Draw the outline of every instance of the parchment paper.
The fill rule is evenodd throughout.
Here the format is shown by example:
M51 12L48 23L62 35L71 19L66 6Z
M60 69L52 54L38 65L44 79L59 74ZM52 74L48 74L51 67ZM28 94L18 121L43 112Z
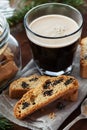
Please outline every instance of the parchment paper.
M75 102L63 102L65 103L65 107L61 110L60 110L56 107L59 101L59 100L56 101L47 106L42 110L39 110L26 118L27 119L21 120L19 120L15 118L13 114L13 110L14 104L15 104L17 100L10 99L8 95L8 90L5 90L0 96L0 113L2 114L11 121L21 126L23 126L29 128L33 130L57 130L59 127L68 116L76 109L83 99L87 94L87 79L83 79L80 77L79 70L79 61L80 57L79 50L79 46L76 53L76 56L74 60L73 69L72 73L70 74L72 75L78 79L79 83L79 93L78 100ZM31 60L28 64L23 71L22 75L20 76L27 76L34 73L38 73L37 69L34 64L33 60ZM49 113L53 113L54 114L54 118L51 119L49 115L51 114Z

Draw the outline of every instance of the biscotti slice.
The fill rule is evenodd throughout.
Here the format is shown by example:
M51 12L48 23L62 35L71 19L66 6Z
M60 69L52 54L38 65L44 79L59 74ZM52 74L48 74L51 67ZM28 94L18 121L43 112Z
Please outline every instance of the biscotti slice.
M21 98L23 95L24 94L28 91L34 88L35 86L36 88L36 84L39 82L37 82L38 80L41 76L34 74L35 75L31 75L27 77L23 77L16 80L11 83L9 87L9 97L12 98L16 98L14 99ZM75 92L68 94L63 97L64 100L72 101L76 101L78 96L76 95L78 95L77 92L79 91L75 91ZM47 77L43 78L46 80L47 80Z
M86 37L82 39L81 42L80 47L81 47L80 60L80 73L81 77L86 78L87 78L87 37Z
M18 67L16 65L14 61L10 61L0 66L0 83L1 83L12 78L17 72L18 71Z
M9 87L9 97L12 98L21 98L23 95L24 94L31 89L37 86L35 85L38 83L36 83L38 80L40 76L35 74L33 75L31 75L27 77L23 77L16 80L11 83Z
M70 76L66 76L62 75L63 76L59 76L55 78L48 77L46 81L46 78L42 76L40 79L40 84L39 82L38 86L33 89L32 89L25 94L23 96L16 104L14 107L14 114L16 118L21 119L25 118L27 116L37 110L43 107L57 99L58 99L69 93L71 93L75 91L76 90L78 90L78 82L74 77Z

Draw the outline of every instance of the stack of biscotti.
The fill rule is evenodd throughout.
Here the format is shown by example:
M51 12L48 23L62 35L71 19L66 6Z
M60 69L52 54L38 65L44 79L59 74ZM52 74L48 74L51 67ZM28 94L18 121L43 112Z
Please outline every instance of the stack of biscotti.
M81 49L80 58L80 73L81 77L86 78L87 78L87 37L86 37L82 39L80 45Z
M10 79L17 73L18 69L18 68L14 60L14 55L9 47L7 47L5 51L4 51L2 55L0 55L0 86L2 84L9 79Z
M62 76L54 77L42 76L38 79L38 83L36 87L34 88L33 88L24 94L22 98L18 101L14 107L14 114L16 118L21 119L25 118L27 115L31 114L35 111L45 106L54 101L63 97L67 95L72 95L70 94L74 93L78 91L78 85L79 87L78 83L77 78L76 80L73 76L69 76L61 75Z

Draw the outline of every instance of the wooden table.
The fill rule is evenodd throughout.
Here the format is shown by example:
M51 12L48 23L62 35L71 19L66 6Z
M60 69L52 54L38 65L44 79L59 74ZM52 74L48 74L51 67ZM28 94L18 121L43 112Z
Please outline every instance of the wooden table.
M29 44L29 42L25 33L25 30L23 29L12 29L15 30L11 32L14 37L19 41L21 48L22 54L22 58L23 66L24 66L28 63L31 58L31 52ZM80 114L80 106L78 106L78 108L68 117L60 127L58 130L61 130L70 122L77 116ZM85 119L83 120L81 120L76 123L70 130L87 130L87 120ZM86 14L83 16L84 20L83 30L82 37L83 37L87 36L87 14ZM14 123L14 128L10 130L29 130L29 129L21 127L15 124Z

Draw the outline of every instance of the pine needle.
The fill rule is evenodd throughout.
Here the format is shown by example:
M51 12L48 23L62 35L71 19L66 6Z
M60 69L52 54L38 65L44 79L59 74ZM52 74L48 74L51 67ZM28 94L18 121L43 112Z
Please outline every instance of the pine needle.
M7 20L10 26L12 26L21 22L23 22L24 17L27 12L33 7L37 5L49 2L59 2L71 5L81 10L83 9L84 11L84 7L82 6L86 5L85 1L83 0L21 0L21 2L20 2L22 6L22 7L19 8L21 9L16 10L14 13L13 17L8 18Z
M13 125L9 120L5 118L0 114L0 130L7 130L12 128L13 126Z

